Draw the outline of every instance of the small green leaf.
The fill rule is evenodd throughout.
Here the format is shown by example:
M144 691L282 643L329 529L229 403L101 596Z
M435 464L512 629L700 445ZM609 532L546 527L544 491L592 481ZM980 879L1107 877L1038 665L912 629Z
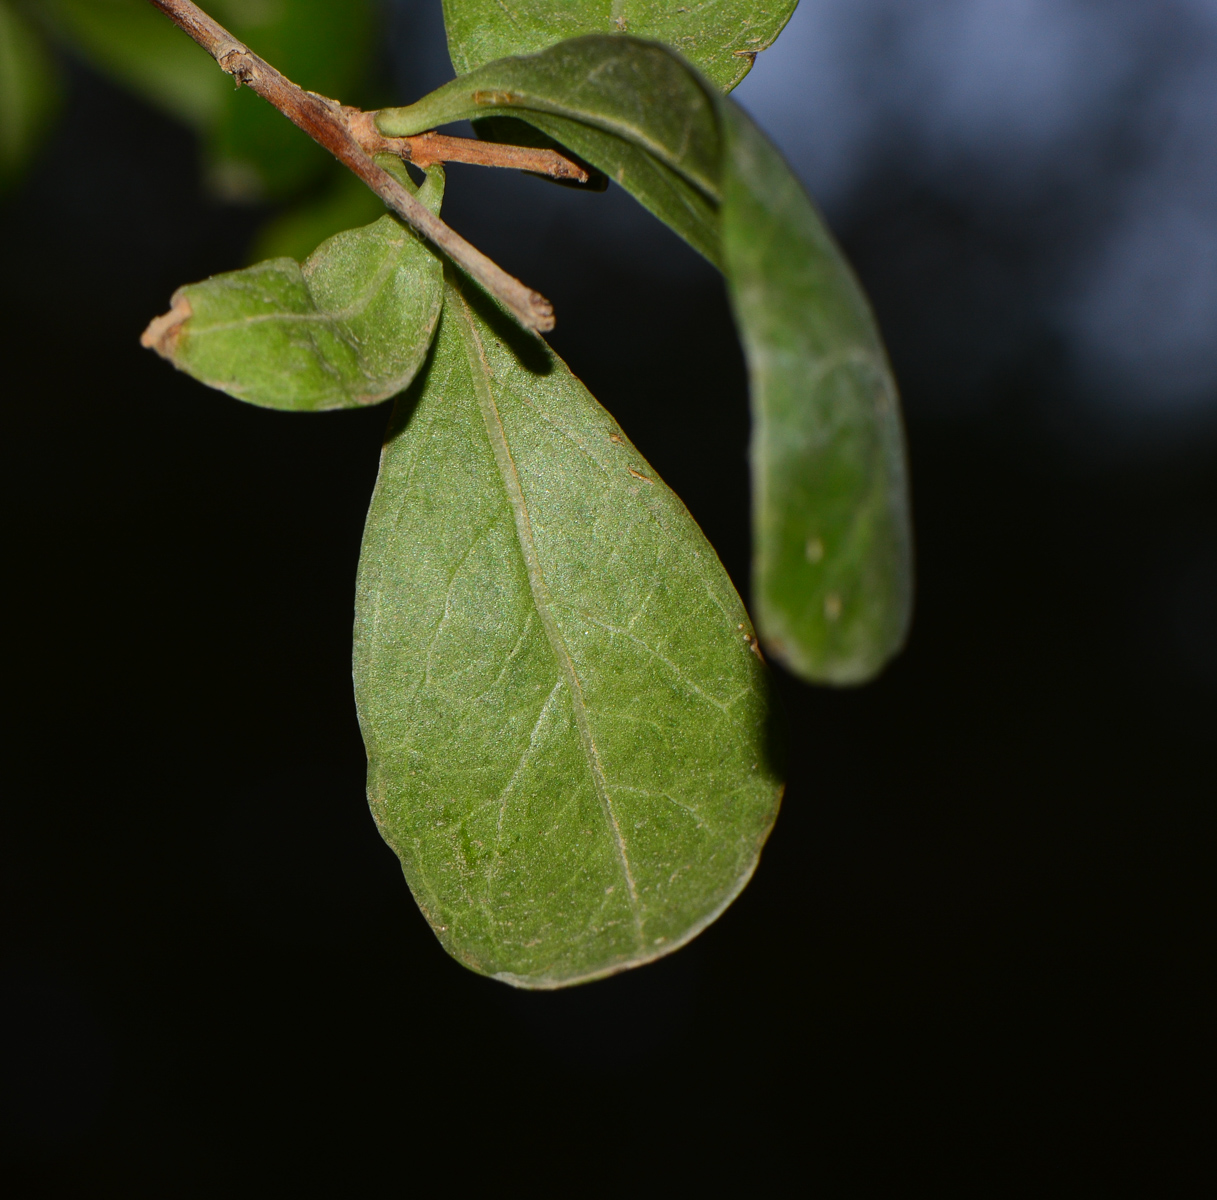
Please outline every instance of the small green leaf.
M861 682L875 675L904 642L912 612L912 548L901 420L895 385L864 295L807 196L779 155L735 103L719 95L668 49L626 37L588 36L524 57L493 63L446 85L409 108L384 110L377 122L386 133L411 134L436 124L482 115L513 116L529 121L614 179L724 270L748 361L753 415L754 599L761 635L774 655L806 680L841 684Z
M682 945L717 917L747 883L775 817L782 788L771 748L768 684L745 611L718 559L691 517L608 415L544 344L519 332L471 287L450 275L443 317L429 364L392 419L365 533L356 596L355 693L369 759L369 800L381 832L400 857L413 892L444 946L466 966L519 986L556 988L647 962Z
M22 172L37 149L39 137L46 127L59 99L58 79L54 64L38 36L7 0L0 0L0 189L4 188Z
M693 0L679 5L672 0L513 0L510 6L495 0L444 0L444 15L451 58L457 74L465 74L496 59L539 51L557 42L587 34L629 34L639 38L658 40L674 47L724 91L730 91L750 70L755 54L771 45L793 13L798 0Z
M242 400L265 407L309 411L361 406L384 400L408 386L424 360L437 323L442 300L442 267L434 252L389 214L364 228L342 232L322 244L303 265L284 257L178 289L169 313L151 322L143 343L202 382ZM419 198L436 205L438 185L425 186Z

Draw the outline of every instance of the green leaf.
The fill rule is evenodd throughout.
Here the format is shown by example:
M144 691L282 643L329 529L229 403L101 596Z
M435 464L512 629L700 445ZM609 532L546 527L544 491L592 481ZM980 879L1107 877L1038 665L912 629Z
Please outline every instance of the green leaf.
M232 200L283 197L320 176L332 166L332 157L250 89L237 89L206 52L145 0L43 0L46 16L53 27L102 71L207 136L208 178L214 190ZM358 100L370 69L372 22L367 0L215 0L204 6L243 41L292 80L316 92L350 102Z
M725 136L723 251L725 272L748 364L754 421L750 453L753 475L754 607L768 649L796 673L814 681L853 685L873 677L906 640L912 609L912 544L902 422L896 386L864 294L803 189L774 148L737 105L720 104Z
M217 120L233 88L232 81L221 72L210 56L145 0L42 0L41 8L50 25L105 73L192 127L204 131Z
M46 127L59 99L58 81L54 65L38 36L7 0L0 0L0 188L4 188L22 172L37 149L40 136Z
M543 343L525 336L471 287L450 275L443 317L428 367L394 414L367 523L356 596L355 693L369 759L369 800L382 834L399 855L414 895L447 950L467 966L515 985L544 988L581 982L649 961L682 945L717 917L747 883L776 814L781 788L771 746L768 682L742 605L714 552L688 513L600 406Z
M386 215L369 226L341 233L324 242L303 265L290 258L279 258L178 289L170 312L152 322L144 336L143 343L203 383L258 406L299 411L317 411L374 404L394 395L409 385L425 358L442 305L442 267L434 252L392 216ZM437 209L442 175L434 169L419 197Z
M628 33L638 38L653 39L673 46L724 91L730 91L749 71L756 53L770 46L794 12L798 0L693 0L679 5L672 0L514 0L509 6L496 0L444 0L444 14L450 53L455 70L461 75L506 56L534 53L560 41L587 34Z
M208 10L253 50L293 81L312 91L353 104L362 100L372 66L372 11L366 0L257 0L212 0ZM218 191L232 200L285 197L323 174L333 166L333 157L250 89L234 90L227 78L227 100L211 133L209 177Z
M348 171L335 172L333 181L323 194L290 209L262 227L249 257L254 262L270 258L287 257L303 259L325 239L341 231L368 223L384 211L383 202L357 177Z
M761 635L773 655L806 680L842 684L862 682L877 673L903 643L912 614L912 545L901 421L895 385L865 296L804 191L770 143L732 101L718 95L669 50L626 37L583 37L530 56L499 61L454 81L409 108L385 110L377 120L384 133L406 134L475 115L514 116L534 124L617 181L724 270L747 358L753 414L754 600Z

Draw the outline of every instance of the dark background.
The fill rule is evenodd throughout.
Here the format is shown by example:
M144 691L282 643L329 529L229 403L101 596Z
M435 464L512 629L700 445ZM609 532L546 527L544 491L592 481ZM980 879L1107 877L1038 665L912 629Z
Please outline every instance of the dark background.
M996 182L983 156L931 154L893 117L824 185L830 219L874 300L906 400L918 545L918 610L909 648L876 684L856 691L815 690L778 676L790 723L791 785L755 880L721 920L684 951L638 972L560 994L521 994L465 971L439 949L367 814L348 660L355 565L386 409L297 417L257 410L202 388L138 347L138 334L178 284L239 265L265 211L208 201L190 135L76 64L65 118L21 190L0 202L8 713L0 828L0 1174L22 1195L398 1194L441 1170L446 1185L585 1192L811 1188L834 1171L1002 1187L1026 1168L1066 1182L1110 1167L1158 1183L1186 1163L1207 1122L1205 993L1213 954L1208 918L1217 697L1217 385L1205 372L1216 319L1202 293L1183 384L1152 365L1173 358L1131 317L1102 355L1103 264L1120 260L1121 197L1150 188L1169 121L1136 140L1157 92L1128 86L1098 106L1087 170L1058 138L1056 173L1012 135L993 152L1009 171ZM582 195L532 179L453 168L444 217L557 305L555 345L690 507L747 597L746 378L721 285L713 271L619 193ZM404 101L447 77L432 11L395 4L391 60ZM1178 76L1184 5L1152 49L1161 79ZM1190 285L1182 266L1162 276L1147 322ZM764 120L763 59L740 95ZM784 147L814 187L817 168L786 131ZM929 110L922 123L942 138L950 122ZM913 54L895 32L883 53Z

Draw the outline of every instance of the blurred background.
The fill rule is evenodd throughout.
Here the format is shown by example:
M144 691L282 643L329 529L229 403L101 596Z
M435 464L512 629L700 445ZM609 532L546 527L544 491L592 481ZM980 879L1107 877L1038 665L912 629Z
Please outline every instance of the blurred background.
M736 92L807 182L872 297L905 398L918 540L918 613L908 649L877 683L856 691L815 690L779 676L789 727L791 786L756 878L733 908L689 948L642 971L557 995L514 993L449 961L429 931L367 813L348 662L355 565L386 409L297 417L254 409L204 389L137 346L176 286L275 252L306 254L329 230L374 219L378 209L256 98L231 86L176 33L141 57L122 53L147 33L125 0L0 1L0 301L8 678L0 860L0 1173L21 1195L401 1190L436 1168L450 1180L571 1190L812 1186L836 1169L947 1181L968 1177L975 1155L1004 1164L987 1188L1034 1163L1084 1178L1092 1144L1129 1174L1162 1181L1188 1157L1206 1108L1181 1099L1212 1042L1200 1010L1210 976L1217 598L1217 1L1196 0L807 0ZM451 167L444 218L556 304L556 347L686 502L748 597L747 385L721 282L714 271L618 190L590 195L504 172ZM439 0L219 0L211 9L303 85L365 105L412 101L450 77ZM1170 1142L1118 1132L1171 1111Z

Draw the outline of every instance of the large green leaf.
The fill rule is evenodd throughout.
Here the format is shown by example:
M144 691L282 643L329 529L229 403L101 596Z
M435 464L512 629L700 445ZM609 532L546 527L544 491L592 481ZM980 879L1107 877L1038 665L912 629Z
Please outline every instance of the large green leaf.
M729 91L745 77L756 53L771 45L796 8L797 0L509 0L444 0L444 14L450 53L455 70L461 75L502 57L537 52L557 42L587 34L628 33L636 37L657 40L673 46L724 91Z
M397 404L367 522L357 590L355 692L369 758L369 800L381 832L400 857L413 893L448 951L472 969L526 987L553 987L584 981L650 960L683 944L720 914L747 882L776 814L781 788L773 758L766 677L745 612L718 559L685 509L560 359L498 314L472 286L450 276L443 318L426 372Z
M389 398L409 385L425 358L442 305L442 266L434 251L393 217L387 214L371 225L337 234L319 246L303 265L290 258L278 258L181 288L173 295L171 312L151 323L143 343L200 381L247 402L266 407L306 412L367 405ZM419 196L435 210L442 193L442 172L433 169Z
M663 47L626 37L589 36L525 57L502 60L459 78L410 107L383 111L377 122L386 133L412 134L437 124L483 115L526 119L608 174L724 269L748 361L753 412L754 598L761 635L774 655L807 680L846 684L870 679L899 648L906 636L911 613L912 549L901 422L895 386L865 296L799 182L763 135L733 102L719 95L676 55Z
M39 37L7 0L0 0L0 190L16 178L36 151L39 139L57 103L59 91L55 68Z

